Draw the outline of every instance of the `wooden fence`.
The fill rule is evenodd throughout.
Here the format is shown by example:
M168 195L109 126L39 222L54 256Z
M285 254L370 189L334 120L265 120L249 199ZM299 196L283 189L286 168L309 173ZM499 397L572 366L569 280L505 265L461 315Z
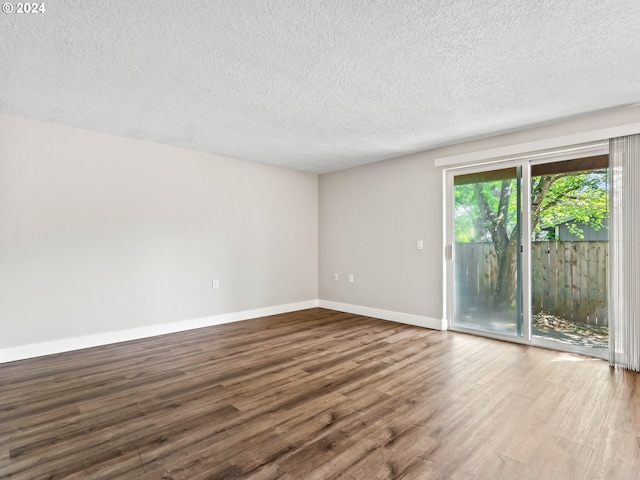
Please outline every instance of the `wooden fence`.
M607 325L608 265L608 241L545 241L532 243L532 305L534 315L542 313L554 315L578 323L587 323L595 325ZM496 286L497 270L497 260L492 243L457 243L456 248L456 285L458 298L464 298L466 303L475 302L480 305L489 302Z

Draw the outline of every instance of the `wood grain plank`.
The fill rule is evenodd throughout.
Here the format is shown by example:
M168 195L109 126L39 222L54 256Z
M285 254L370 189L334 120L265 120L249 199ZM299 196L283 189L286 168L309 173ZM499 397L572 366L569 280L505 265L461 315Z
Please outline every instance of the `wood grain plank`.
M174 479L331 479L596 478L636 479L640 470L640 380L637 374L612 369L603 361L449 332L441 332L318 308L0 365L0 477L15 479Z

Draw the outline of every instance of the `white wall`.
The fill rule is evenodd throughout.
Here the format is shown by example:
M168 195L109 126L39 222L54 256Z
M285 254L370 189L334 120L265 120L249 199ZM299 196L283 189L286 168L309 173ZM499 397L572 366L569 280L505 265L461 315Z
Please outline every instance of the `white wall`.
M634 123L640 122L640 106L616 109L537 128L428 151L320 176L319 189L320 193L319 298L323 301L374 308L383 311L414 315L425 318L425 324L442 324L444 287L443 260L444 249L443 232L443 168L434 167L434 160L438 158L486 150ZM424 250L416 250L416 242L420 239L424 240ZM347 273L355 274L355 282L351 284L347 282ZM333 279L333 273L340 273L339 282Z
M318 209L317 176L214 156L161 145L0 114L0 348L96 334L317 299ZM212 291L211 279L219 278L221 288Z
M320 238L319 295L320 299L436 318L441 315L438 303L431 300L441 298L442 288L440 275L441 221L442 196L433 193L440 191L441 178L428 163L418 156L411 156L320 176ZM418 251L415 244L418 239L424 240L424 249ZM354 274L354 283L348 283L348 274ZM339 273L339 281L334 280L334 273Z

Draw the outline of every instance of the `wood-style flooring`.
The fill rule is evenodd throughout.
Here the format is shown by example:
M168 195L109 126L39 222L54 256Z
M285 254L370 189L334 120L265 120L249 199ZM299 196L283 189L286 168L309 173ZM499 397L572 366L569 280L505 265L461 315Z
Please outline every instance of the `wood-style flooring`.
M456 333L431 330L322 309L313 309L0 365L0 478L23 479L278 479L594 479L640 479L640 403L638 374L612 369L604 361Z

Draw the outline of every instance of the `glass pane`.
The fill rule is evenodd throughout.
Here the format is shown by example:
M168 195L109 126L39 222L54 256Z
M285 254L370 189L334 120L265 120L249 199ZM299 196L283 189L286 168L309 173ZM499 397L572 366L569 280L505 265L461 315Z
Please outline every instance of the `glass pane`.
M532 253L532 336L578 347L608 349L608 244L609 190L607 156L579 159L572 170L571 162L557 162L538 166L532 173ZM576 172L576 168L589 169Z
M519 173L517 168L504 169L458 176L454 177L454 246L455 290L454 325L497 333L521 336L520 288L518 284L520 227L519 223L520 203Z

